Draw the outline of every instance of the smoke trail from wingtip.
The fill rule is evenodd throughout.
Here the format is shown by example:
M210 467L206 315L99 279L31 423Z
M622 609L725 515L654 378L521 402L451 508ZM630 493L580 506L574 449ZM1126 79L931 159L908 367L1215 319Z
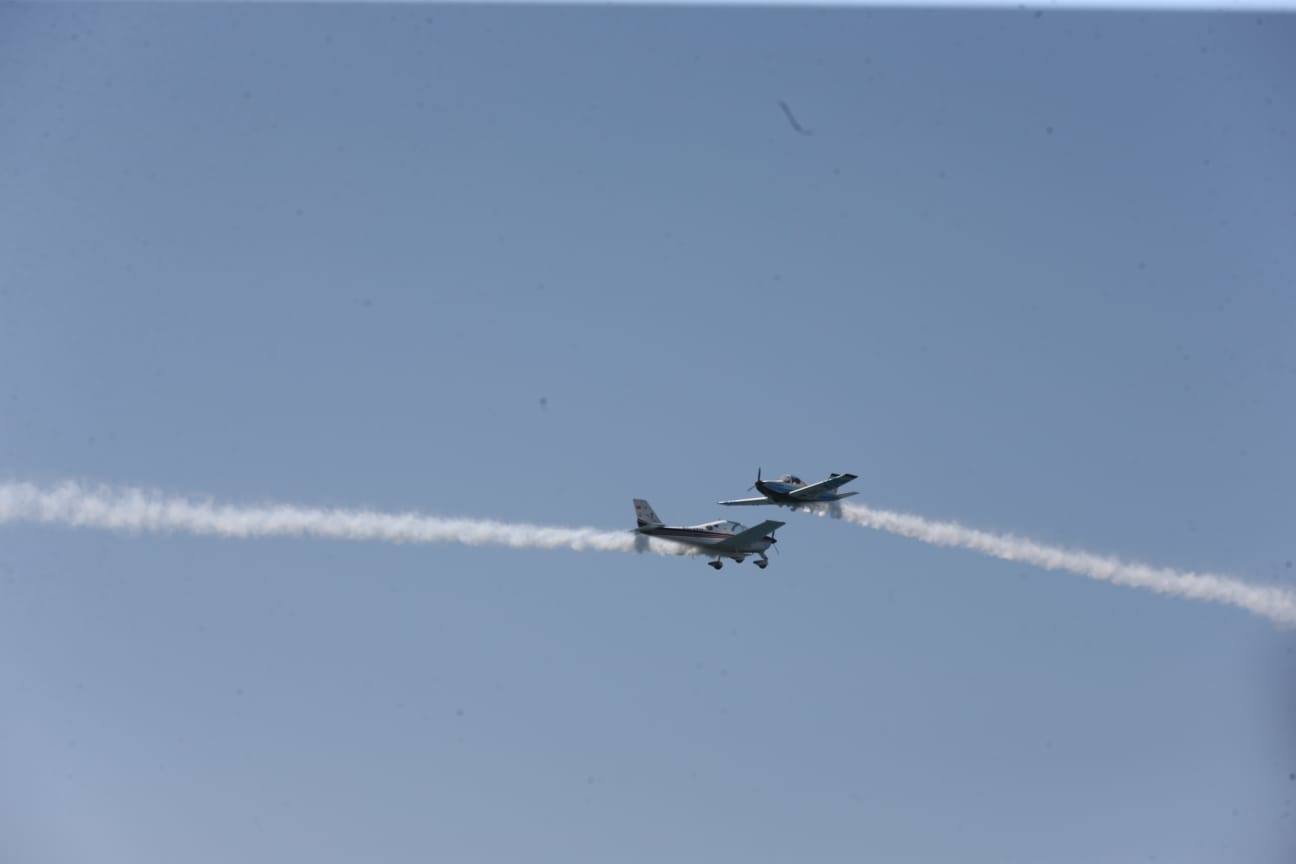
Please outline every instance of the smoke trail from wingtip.
M392 513L369 510L303 507L280 504L249 506L228 505L131 488L87 487L68 481L47 488L24 482L0 483L0 523L26 522L97 528L122 532L182 533L229 538L304 537L400 543L452 543L530 548L635 552L648 550L660 554L681 554L682 548L624 531L547 526L476 519L447 518L417 513Z
M1279 586L1253 584L1225 575L1177 570L1124 561L1117 558L1042 544L1025 538L970 528L954 522L930 520L916 515L878 509L856 504L842 504L832 509L818 509L818 513L937 546L963 548L1005 560L1026 563L1048 570L1068 572L1093 579L1189 599L1233 605L1286 626L1296 625L1296 593Z

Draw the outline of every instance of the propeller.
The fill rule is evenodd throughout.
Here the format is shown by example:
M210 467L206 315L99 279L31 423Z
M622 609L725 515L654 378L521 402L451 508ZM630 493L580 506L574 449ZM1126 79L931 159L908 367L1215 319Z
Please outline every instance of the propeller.
M756 483L759 483L761 480L761 469L762 468L758 467L756 482L751 486L749 486L747 491L752 491L756 489Z

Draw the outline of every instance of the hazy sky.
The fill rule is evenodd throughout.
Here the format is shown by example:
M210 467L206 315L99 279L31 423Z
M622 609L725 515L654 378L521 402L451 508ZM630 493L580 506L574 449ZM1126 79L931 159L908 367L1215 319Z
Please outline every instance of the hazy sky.
M1296 497L1296 17L1081 14L135 4L0 7L0 478L49 482L71 477L252 502L271 500L630 529L634 495L675 523L730 516L712 502L742 494L755 473L854 471L861 501L1166 565L1294 585ZM1296 636L1235 609L1168 599L791 514L770 569L608 553L137 536L13 525L0 527L0 861L11 862L657 861L1282 862L1296 856Z

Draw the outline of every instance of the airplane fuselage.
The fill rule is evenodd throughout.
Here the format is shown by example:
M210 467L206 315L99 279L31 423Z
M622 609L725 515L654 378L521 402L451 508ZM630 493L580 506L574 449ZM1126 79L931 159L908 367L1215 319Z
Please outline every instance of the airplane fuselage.
M802 506L839 501L858 493L852 492L839 493L833 492L825 492L811 498L796 497L792 493L802 486L778 481L766 481L760 480L755 483L755 489L773 503L782 506L786 506L795 509Z
M774 503L791 505L804 502L799 502L788 493L799 487L790 484L773 481L758 481L754 484L756 490Z
M722 544L729 540L741 532L742 526L737 523L725 522L691 526L651 526L636 528L638 533L701 548ZM778 542L772 533L743 544L741 548L722 554L740 561L747 555L764 553L772 544Z
M785 523L768 519L751 528L730 520L722 520L690 526L667 526L657 515L645 499L634 499L637 526L634 533L694 548L713 559L709 564L716 569L721 568L721 558L728 558L740 563L752 555L759 556L756 565L762 569L769 563L764 553L776 542L773 532Z

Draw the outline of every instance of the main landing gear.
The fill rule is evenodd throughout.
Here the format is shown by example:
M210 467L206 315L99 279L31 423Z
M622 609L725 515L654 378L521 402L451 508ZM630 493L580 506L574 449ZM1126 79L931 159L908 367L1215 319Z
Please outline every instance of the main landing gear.
M759 569L765 569L769 564L768 558L762 556L753 562ZM718 571L723 567L723 560L718 559L707 562L707 565ZM738 563L742 563L740 559Z

